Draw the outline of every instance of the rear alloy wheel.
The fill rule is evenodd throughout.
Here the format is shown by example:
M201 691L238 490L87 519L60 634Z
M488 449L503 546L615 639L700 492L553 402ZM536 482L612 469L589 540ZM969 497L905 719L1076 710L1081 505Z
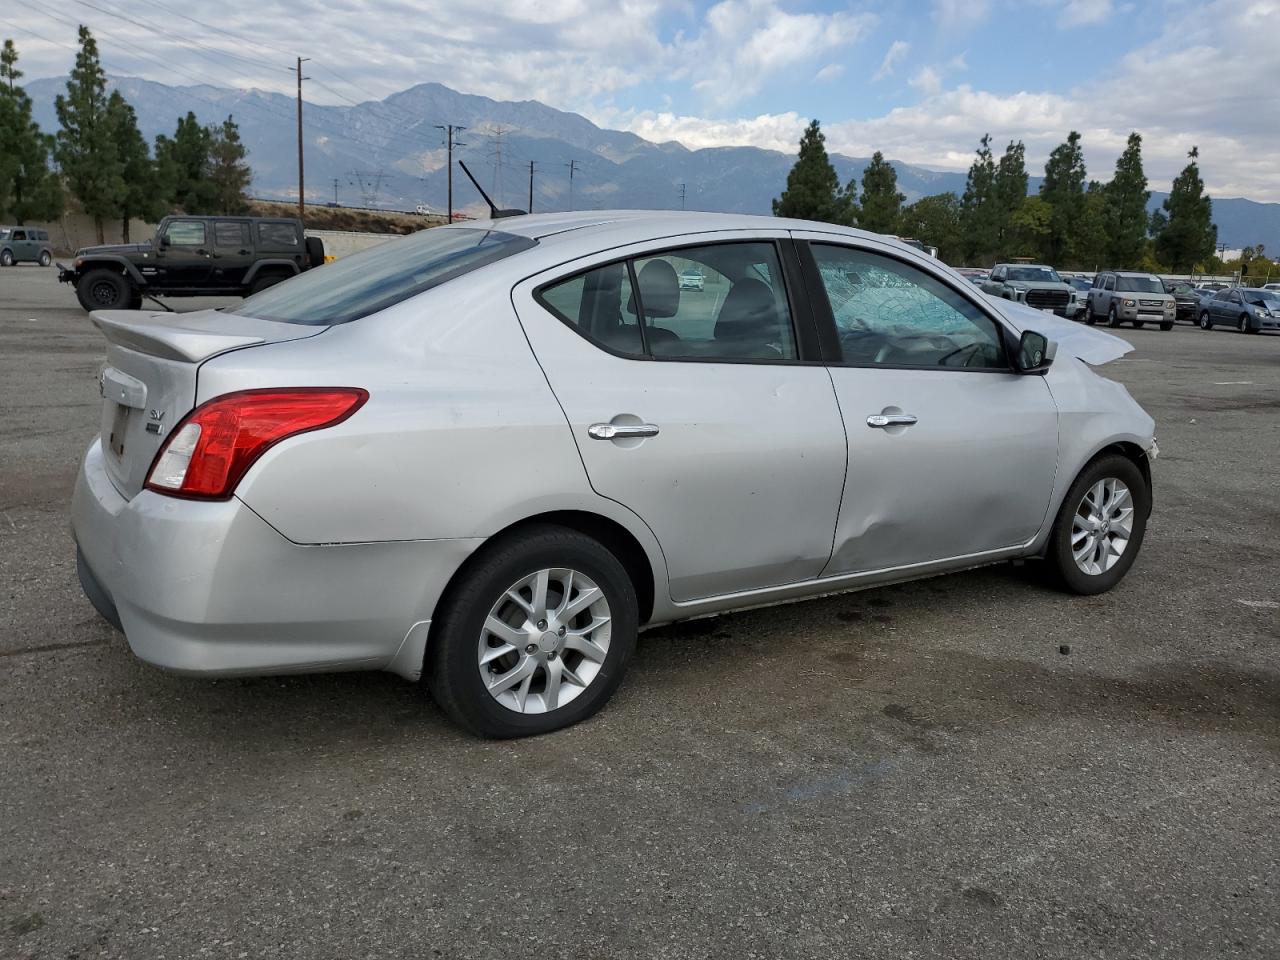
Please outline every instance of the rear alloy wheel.
M1108 310L1108 326L1112 328L1118 328L1121 322L1118 316L1114 303Z
M1209 313L1206 311L1202 311L1199 317L1199 325L1202 330L1211 330L1213 325Z
M81 277L76 286L77 296L83 308L90 311L102 309L127 309L134 298L132 286L124 276L109 269L101 268L91 270Z
M428 685L435 700L459 725L480 736L507 738L545 733L583 720L604 705L619 684L635 644L638 627L638 606L634 588L622 564L600 543L573 530L542 525L491 546L461 577L432 627L425 667Z
M1086 467L1069 490L1056 519L1046 555L1052 573L1060 585L1072 592L1088 595L1102 593L1116 585L1132 565L1141 546L1150 509L1150 492L1144 477L1133 462L1124 456L1114 454L1101 457Z
M11 251L6 249L0 252L0 266L8 267L14 265L15 261L14 257Z
M52 259L51 255L47 250L41 252L39 259L40 266L45 267L50 266Z

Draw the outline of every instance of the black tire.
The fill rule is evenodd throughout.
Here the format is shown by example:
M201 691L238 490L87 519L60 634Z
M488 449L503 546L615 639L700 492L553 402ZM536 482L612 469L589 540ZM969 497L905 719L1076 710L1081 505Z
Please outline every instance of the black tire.
M248 295L251 296L280 283L288 277L278 274L270 274L256 278L250 287Z
M1087 302L1085 310L1085 321L1087 325L1092 326L1096 324L1098 319L1093 311L1091 302Z
M1050 578L1060 588L1080 595L1095 595L1111 589L1123 578L1135 561L1141 547L1151 506L1150 490L1140 470L1130 459L1118 454L1105 454L1089 463L1068 490L1055 520L1045 557ZM1078 567L1073 557L1071 539L1075 514L1090 487L1105 478L1115 478L1124 482L1131 492L1134 508L1132 532L1124 551L1108 571L1089 575Z
M1174 327L1174 321L1164 321L1160 323L1160 329L1163 331L1171 331Z
M46 250L41 252L38 262L40 266L45 267L51 266L52 258L50 252Z
M325 261L325 255L323 241L317 237L305 237L304 242L306 253L306 259L308 268L312 268L324 265Z
M1252 327L1248 315L1242 314L1239 319L1239 328L1240 332L1248 334L1258 333L1258 330Z
M1210 331L1213 327L1213 323L1208 311L1201 311L1199 318L1199 325L1202 330Z
M1108 313L1108 327L1113 328L1118 328L1121 323L1114 305L1113 303L1109 308Z
M638 603L635 589L622 563L599 542L577 531L551 525L529 527L487 546L468 563L439 606L432 626L423 671L433 700L459 725L473 734L493 738L512 738L546 733L584 720L603 706L618 687L634 649L638 630ZM609 605L611 635L607 653L598 673L579 694L563 706L544 713L520 713L499 703L486 689L477 658L477 645L490 610L512 584L538 570L551 567L567 567L585 574L601 588Z
M106 268L89 269L78 281L76 287L77 296L82 307L88 311L103 309L128 309L133 301L136 294L132 284L122 274Z
M15 265L15 259L11 251L7 249L0 251L0 266L9 267Z
M1141 329L1145 326L1145 321L1139 320L1134 320L1133 325L1135 329Z

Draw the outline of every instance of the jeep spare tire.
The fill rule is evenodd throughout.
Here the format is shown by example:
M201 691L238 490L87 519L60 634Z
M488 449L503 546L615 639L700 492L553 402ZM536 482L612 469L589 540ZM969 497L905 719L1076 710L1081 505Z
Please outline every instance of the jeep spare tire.
M321 266L325 263L325 255L323 242L319 237L308 236L304 238L306 254L307 266L310 268Z

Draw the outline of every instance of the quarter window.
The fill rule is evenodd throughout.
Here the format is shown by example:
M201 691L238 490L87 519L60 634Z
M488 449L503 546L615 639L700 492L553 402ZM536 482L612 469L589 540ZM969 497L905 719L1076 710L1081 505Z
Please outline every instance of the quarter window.
M997 324L964 297L927 273L888 257L858 249L815 243L812 249L837 328L845 364L939 368L1008 368Z
M543 290L541 294L544 303L564 320L590 339L616 352L641 356L644 352L627 265L623 262L607 265L576 276Z
M291 248L298 245L297 231L293 224L285 223L269 223L258 224L258 240L260 245L269 248Z
M206 241L206 230L205 223L201 221L192 221L178 220L170 223L167 229L166 235L171 245L196 247L204 245Z

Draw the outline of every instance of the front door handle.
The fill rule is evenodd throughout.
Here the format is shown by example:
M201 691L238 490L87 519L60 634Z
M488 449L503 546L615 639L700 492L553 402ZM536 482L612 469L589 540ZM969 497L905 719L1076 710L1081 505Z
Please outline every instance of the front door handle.
M912 415L904 414L891 415L879 414L870 416L866 420L868 426L874 428L884 428L892 426L904 426L916 424L918 418Z
M659 426L652 424L629 424L597 423L589 426L588 433L591 438L601 440L609 440L652 437L659 434Z

